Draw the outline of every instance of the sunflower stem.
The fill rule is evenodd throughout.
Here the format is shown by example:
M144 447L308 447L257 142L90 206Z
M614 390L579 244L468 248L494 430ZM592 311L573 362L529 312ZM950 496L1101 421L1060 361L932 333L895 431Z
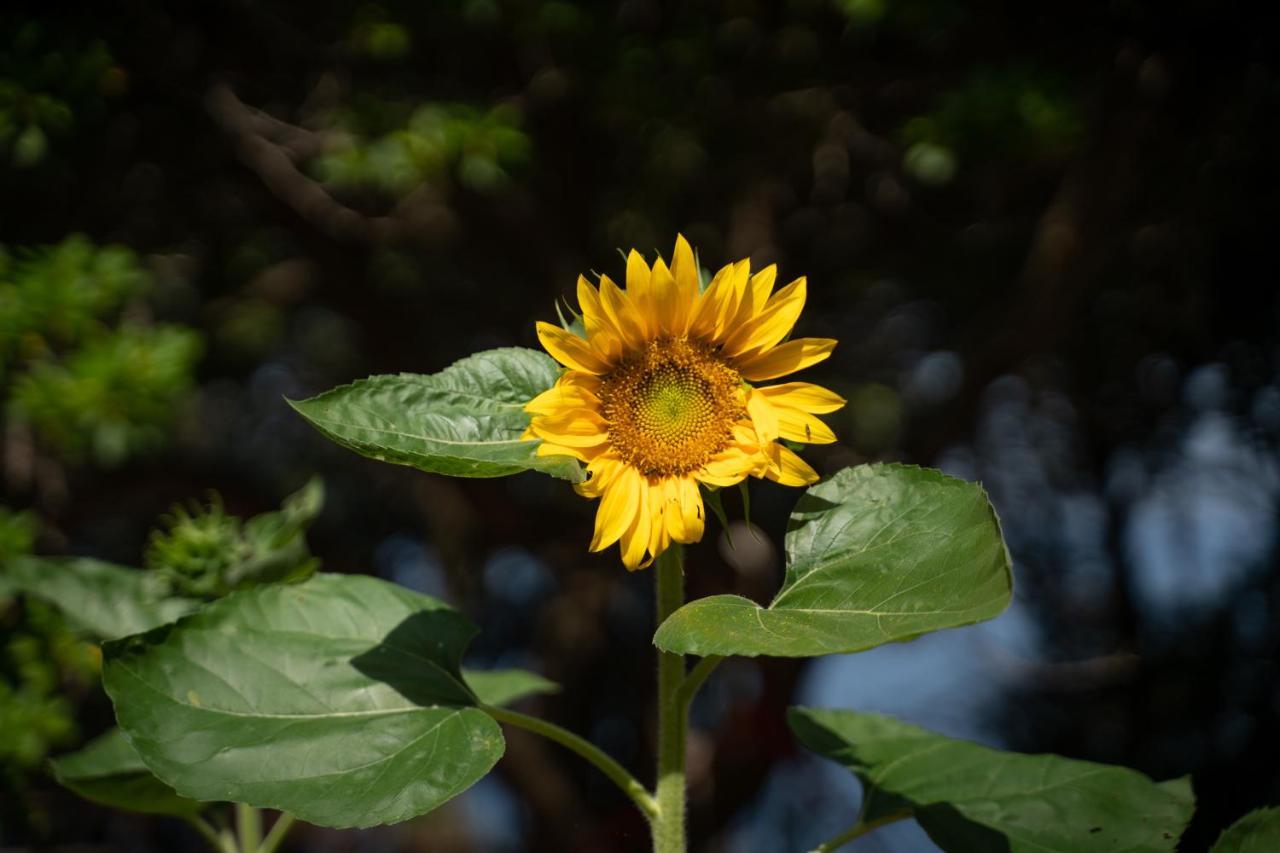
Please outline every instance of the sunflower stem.
M244 853L257 853L261 842L261 813L255 808L243 803L236 803L236 815L240 850Z
M259 846L259 853L275 853L296 821L294 815L287 813L281 813Z
M813 848L809 853L832 853L847 844L883 826L908 818L911 814L910 810L902 809L885 814L875 819L868 821L860 817L855 824L839 834Z
M681 688L686 681L684 655L659 650L657 674L659 725L656 794L658 813L652 825L654 853L686 853L685 815L686 809L686 779L685 770L688 703ZM657 625L661 624L684 603L684 583L681 546L674 543L657 558L656 579L656 609Z
M656 803L645 787L614 759L587 740L550 722L504 708L486 705L481 708L499 722L518 727L547 738L569 749L591 763L598 769L632 800L647 818L652 821L657 813Z

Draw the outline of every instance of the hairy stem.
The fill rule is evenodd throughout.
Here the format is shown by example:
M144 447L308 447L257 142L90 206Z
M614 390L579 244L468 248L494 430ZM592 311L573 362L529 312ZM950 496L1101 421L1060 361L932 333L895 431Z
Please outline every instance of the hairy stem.
M550 722L504 708L483 705L483 710L498 721L521 728L547 738L569 749L592 764L624 792L651 822L659 811L657 804L646 788L613 758L585 739Z
M852 827L813 848L812 853L831 853L846 844L882 826L893 823L906 818L911 814L909 810L904 809L885 814L875 820L867 821L860 818Z
M687 702L682 695L682 686L686 681L684 655L659 650L658 658L658 697L659 729L656 794L658 815L653 824L653 848L656 853L686 853L685 817L686 805L686 784L685 767L687 723ZM656 579L656 625L660 625L684 602L684 584L681 546L674 543L657 558Z

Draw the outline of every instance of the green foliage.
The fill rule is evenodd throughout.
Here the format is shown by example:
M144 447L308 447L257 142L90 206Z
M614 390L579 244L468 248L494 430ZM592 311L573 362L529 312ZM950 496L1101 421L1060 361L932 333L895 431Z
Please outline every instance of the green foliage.
M33 547L36 533L36 524L34 516L28 512L16 512L0 505L0 567L9 560L30 553ZM4 594L2 575L0 575L0 594Z
M60 693L64 686L72 684L86 685L96 675L97 655L65 627L54 610L37 603L24 609L22 621L7 626L3 660L0 665L0 730L7 733L0 741L0 765L29 770L38 766L50 749L72 742L77 733L71 700ZM5 622L12 622L15 612L6 607L7 613L0 610Z
M51 761L51 770L59 783L87 799L114 808L142 813L181 816L194 815L205 808L205 804L182 797L156 778L146 767L137 753L119 729L112 729L76 752Z
M1252 811L1224 831L1212 849L1212 853L1272 853L1280 848L1280 806Z
M556 382L560 369L548 355L522 348L503 348L475 354L431 376L409 374L373 376L303 401L290 401L294 408L331 440L362 455L431 472L466 477L498 477L533 469L575 482L581 479L581 470L576 461L562 457L537 457L537 442L520 439L530 420L523 405Z
M28 607L34 599L56 608L72 630L95 640L112 639L147 630L175 619L191 610L198 602L170 595L167 584L157 575L89 558L43 557L28 556L12 560L0 567L0 577L11 591L28 597Z
M192 391L194 366L201 352L201 339L193 330L177 326L109 325L123 307L146 291L149 278L132 252L117 246L96 247L82 237L72 236L55 246L10 253L0 246L0 381L8 385L8 415L28 423L45 446L72 462L90 458L102 465L117 465L129 456L162 444L174 420L179 402Z
M368 4L359 7L356 12L356 20L347 39L355 53L377 60L388 62L402 60L409 54L412 46L412 36L408 28L390 18L386 9L378 5Z
M396 822L426 812L461 792L487 773L503 752L503 739L497 724L477 706L476 696L463 680L458 661L475 628L469 621L439 601L369 577L319 574L300 584L264 586L231 595L172 625L107 645L104 681L123 730L155 774L185 796L205 800L221 799L286 810L311 823L338 828Z
M935 842L946 851L1006 850L1010 853L1097 853L1101 851L1172 851L1191 816L1194 801L1188 777L1158 784L1134 770L1044 755L1010 753L944 737L880 715L842 711L793 708L788 716L792 730L806 747L854 772L864 784L863 822L871 822L904 809L910 812Z
M103 466L116 466L130 456L162 445L176 416L175 403L191 393L194 366L203 348L199 335L190 329L168 325L153 327L122 327L90 341L60 362L40 361L14 384L10 405L12 413L30 423L38 435L59 454L74 460L88 456Z
M935 109L908 122L901 135L909 147L904 167L924 183L947 183L956 169L953 152L970 161L1010 158L1030 160L1062 158L1078 146L1085 124L1080 105L1065 82L1027 69L976 71L964 85L939 96Z
M179 595L210 599L259 583L302 579L315 571L319 563L311 556L305 540L305 531L323 507L324 494L322 482L315 479L287 499L280 511L259 515L246 522L225 513L219 500L215 495L207 505L195 505L189 509L179 505L162 522L163 526L152 533L144 558L144 565L164 577L173 591Z
M28 168L42 163L48 152L49 137L66 134L76 123L77 113L99 113L104 99L123 90L124 77L104 43L98 39L56 44L39 21L27 20L15 29L0 46L0 156L15 168Z
M56 245L34 249L9 251L0 245L0 364L39 357L61 346L78 341L101 330L103 320L145 289L147 277L133 252L121 246L97 247L81 235L72 235Z
M1012 596L1011 565L995 514L980 486L948 477L934 470L891 464L877 464L847 469L806 491L792 514L786 539L787 569L782 588L767 609L736 595L711 596L686 604L660 626L653 641L660 649L702 655L814 656L857 651L991 618L1003 611Z
M342 188L371 187L400 197L423 184L437 184L454 178L473 190L486 191L507 183L511 170L524 166L530 155L530 141L520 126L520 113L513 106L499 105L484 111L467 105L430 103L415 108L401 127L382 134L367 127L379 123L350 110L336 119L342 135L311 163L311 170L323 183Z
M50 749L71 742L77 734L70 700L58 693L64 684L85 683L96 674L97 656L68 630L53 609L35 603L19 611L12 599L3 598L19 592L9 578L9 569L29 553L35 539L35 519L28 513L16 513L0 506L0 625L5 637L0 663L0 731L7 733L0 741L0 767L7 767L12 772L29 770L39 765Z

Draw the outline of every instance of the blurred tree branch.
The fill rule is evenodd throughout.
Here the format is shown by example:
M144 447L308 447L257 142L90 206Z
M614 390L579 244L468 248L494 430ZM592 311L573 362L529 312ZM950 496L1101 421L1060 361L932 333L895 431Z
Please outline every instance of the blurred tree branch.
M397 203L389 214L369 215L348 206L336 199L318 182L303 172L298 164L319 152L326 144L328 134L293 125L245 104L225 82L219 81L209 88L204 101L209 114L232 140L241 161L256 173L270 192L309 224L333 238L345 241L381 243L418 239L433 243L450 229L452 216L434 189L425 184L420 185Z

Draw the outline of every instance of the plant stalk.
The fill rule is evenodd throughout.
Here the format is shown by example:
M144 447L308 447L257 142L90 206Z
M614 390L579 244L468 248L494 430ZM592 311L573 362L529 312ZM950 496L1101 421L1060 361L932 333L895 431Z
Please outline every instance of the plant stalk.
M659 650L657 680L659 725L656 794L658 814L652 825L654 853L686 853L686 777L685 773L687 718L687 702L681 689L686 680L684 655ZM684 603L684 583L681 545L673 544L657 558L656 577L656 624L660 625Z
M262 838L261 815L258 809L243 803L236 803L236 818L239 841L239 846L241 853L258 853Z
M865 821L861 818L850 828L813 848L809 853L832 853L841 847L878 828L904 819L911 816L910 810L903 809L888 813L871 821Z
M278 848L295 822L295 817L291 814L282 812L267 834L259 847L259 853L274 853Z
M659 808L647 789L613 758L585 739L550 722L504 708L485 705L483 710L498 721L524 729L552 740L569 749L592 764L632 799L648 820L653 821Z

